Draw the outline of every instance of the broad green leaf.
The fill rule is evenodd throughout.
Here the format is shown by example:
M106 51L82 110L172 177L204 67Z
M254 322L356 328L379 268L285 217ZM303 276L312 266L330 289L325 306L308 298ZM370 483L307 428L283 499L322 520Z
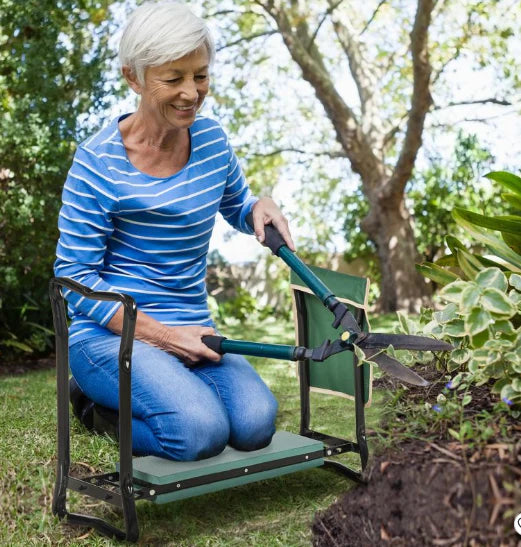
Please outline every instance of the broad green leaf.
M452 351L451 354L451 360L452 360L460 365L463 364L468 361L471 356L471 353L468 349L464 348L460 348L462 349L457 349Z
M446 323L443 328L443 333L456 338L466 336L467 332L465 328L465 324L463 320L459 319Z
M445 300L449 302L456 302L458 305L461 299L461 296L464 290L468 285L468 283L464 281L460 280L456 280L445 286L439 293L441 297Z
M440 267L435 264L429 262L425 262L421 264L416 264L416 268L421 274L430 279L436 283L440 285L447 285L453 281L458 279L458 276L451 272Z
M479 372L480 366L480 362L477 360L473 358L469 361L468 368L469 372L470 372L473 374L475 374Z
M451 254L452 255L447 255L442 257L437 260L436 260L435 264L436 266L445 267L456 267L458 266L457 259L455 255Z
M452 388L455 388L459 386L462 381L464 377L464 374L460 372L451 380Z
M515 252L521 255L521 235L514 234L503 232L502 237L505 243Z
M478 285L484 288L495 288L501 291L505 292L508 286L508 282L506 277L501 271L496 268L488 268L483 270L477 275L475 280Z
M461 209L455 208L452 213L452 215L456 222L472 235L475 238L489 248L489 250L510 264L521 270L521 256L510 249L506 243L497 237L489 233L485 230L473 224L464 218L460 213Z
M445 241L450 250L452 254L456 254L457 249L466 249L466 246L459 240L455 237L451 235L447 235L445 238Z
M509 172L501 171L494 171L496 172L491 172L485 175L485 177L500 183L504 187L516 194L521 196L521 178L518 176Z
M492 313L502 315L507 317L511 317L516 313L516 309L505 294L500 290L493 288L488 288L483 290L481 301L482 306L488 311Z
M520 233L521 229L521 217L511 216L513 215L505 216L498 216L492 217L486 216L466 210L458 208L459 214L470 223L492 230L503 232L508 232L514 234Z
M453 372L458 369L459 369L461 365L452 359L450 359L447 363L447 371L449 372Z
M453 429L452 428L448 428L448 430L449 434L457 440L460 441L464 440L460 438L460 434Z
M477 361L481 363L485 364L489 362L489 358L490 350L482 348L478 349L476 349L472 354L472 358Z
M521 357L518 353L511 351L513 352L506 352L504 355L505 360L509 361L514 364L518 363L521 364Z
M441 311L435 312L433 316L435 320L439 323L445 323L451 321L456 318L458 309L458 305L455 303L448 303Z
M513 287L519 291L521 291L521 275L519 274L514 273L510 276L509 280L509 284Z
M465 394L462 401L462 406L466 406L467 405L471 402L472 398L473 397L469 394Z
M521 304L521 292L517 291L513 288L508 294L510 301L515 305L519 307Z
M500 393L500 396L502 400L511 400L516 394L511 384L510 383L503 386Z
M467 333L473 336L487 329L493 320L489 312L485 310L481 309L473 309L471 313L466 316L465 321L465 329Z
M33 353L33 348L22 342L20 342L16 340L6 340L1 342L1 344L6 346L9 347L13 347L28 353Z
M464 289L461 295L461 300L460 305L462 312L470 312L472 308L476 307L480 299L481 293L480 287L475 284L469 284L469 286Z
M490 337L491 333L489 329L486 329L473 336L471 336L471 346L474 348L479 348L483 346Z
M397 316L401 329L401 331L405 333L406 334L411 334L410 326L410 322L409 322L405 313L400 311L397 312Z
M521 197L515 194L511 193L504 193L500 195L503 199L512 205L517 209L521 209Z
M509 384L510 383L510 379L506 378L501 378L495 382L491 390L494 393L500 393L503 387Z
M514 378L512 381L512 386L515 391L521 392L521 378Z
M442 327L437 321L433 319L424 326L423 330L423 334L426 335L439 335L443 333Z
M461 269L469 279L474 279L477 274L483 269L481 263L474 257L469 253L460 249L459 248L456 252L458 263Z

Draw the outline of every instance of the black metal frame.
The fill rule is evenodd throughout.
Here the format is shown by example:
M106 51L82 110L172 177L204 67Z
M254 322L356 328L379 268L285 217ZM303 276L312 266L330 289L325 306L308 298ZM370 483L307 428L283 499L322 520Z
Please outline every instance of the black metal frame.
M300 435L322 441L326 447L322 450L309 452L304 454L203 476L188 480L161 485L153 484L133 477L132 454L131 366L133 341L137 315L137 309L134 299L128 295L112 292L94 291L68 278L52 278L49 289L56 339L57 395L57 472L52 507L53 513L70 524L94 528L103 535L133 542L138 540L139 530L135 501L142 499L154 500L158 495L242 476L246 473L250 475L319 458L353 452L360 454L363 470L366 466L368 453L365 433L363 395L363 368L358 366L354 357L356 425L357 443L316 432L310 429L309 373L309 361L299 361L300 381L301 416ZM119 302L123 305L124 317L119 356L119 471L108 473L91 475L79 478L70 476L69 364L68 333L65 299L62 288L75 292L88 299ZM96 517L67 511L67 489L107 502L122 509L126 529L122 530ZM363 482L361 474L338 462L325 459L323 464L334 468L356 481ZM303 304L298 319L299 335L305 337L305 307ZM363 319L363 309L356 319L361 326ZM296 298L302 297L296 292Z
M94 291L68 278L54 278L50 281L49 292L52 309L56 340L57 388L57 445L58 451L57 474L52 507L53 514L71 524L89 526L103 534L120 540L137 541L139 533L135 503L132 458L131 363L133 339L137 315L137 309L134 299L128 295L103 291ZM119 444L120 470L115 483L96 476L79 479L70 476L69 369L68 334L65 299L62 293L62 287L78 293L87 298L96 300L121 302L124 310L124 317L119 356ZM66 496L68 488L106 501L123 509L125 524L125 532L96 517L68 512Z
M362 473L356 471L339 462L325 459L325 466L333 468L357 482L362 483L366 482L362 474L368 462L368 449L365 431L365 412L363 399L364 387L364 368L358 365L358 358L353 353L353 363L355 390L355 428L357 442L331 436L310 429L310 420L311 416L310 401L309 360L298 361L300 392L300 406L301 410L300 435L322 441L326 446L324 450L326 456L335 456L347 452L354 452L360 455ZM297 315L298 343L307 347L309 344L307 322L307 311L303 293L297 289L294 292ZM361 329L365 318L365 311L361 308L356 308L355 318Z

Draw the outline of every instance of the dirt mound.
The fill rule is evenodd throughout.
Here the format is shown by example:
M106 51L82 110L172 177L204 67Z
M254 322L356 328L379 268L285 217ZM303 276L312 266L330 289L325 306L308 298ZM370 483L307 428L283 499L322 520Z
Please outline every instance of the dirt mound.
M313 523L313 545L317 547L330 546L371 546L375 545L416 546L432 545L449 546L464 545L521 546L521 537L514 532L513 525L514 515L521 512L521 445L492 444L478 452L468 454L459 443L438 443L414 441L406 442L376 458L368 474L369 485L357 487L325 511L317 514Z

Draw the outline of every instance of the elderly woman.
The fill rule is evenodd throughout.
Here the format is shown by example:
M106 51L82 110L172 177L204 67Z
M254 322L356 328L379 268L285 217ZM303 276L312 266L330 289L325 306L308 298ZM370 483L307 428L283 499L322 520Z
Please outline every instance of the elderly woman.
M139 309L133 351L132 395L134 452L179 460L195 460L219 454L228 443L238 450L255 450L268 445L275 431L276 399L248 362L241 356L216 354L200 341L203 335L216 334L208 308L205 282L207 250L218 211L232 226L243 232L252 233L244 218L252 211L256 236L263 242L265 224L274 223L290 247L294 248L285 218L270 198L253 198L225 132L217 122L197 113L208 92L214 47L205 23L181 3L146 3L132 14L119 45L122 72L130 87L141 97L137 111L118 118L79 146L63 190L63 204L59 218L59 237L55 275L69 277L95 290L124 292L133 296ZM90 301L69 293L70 359L73 375L85 395L104 408L118 409L118 354L123 313L119 303Z

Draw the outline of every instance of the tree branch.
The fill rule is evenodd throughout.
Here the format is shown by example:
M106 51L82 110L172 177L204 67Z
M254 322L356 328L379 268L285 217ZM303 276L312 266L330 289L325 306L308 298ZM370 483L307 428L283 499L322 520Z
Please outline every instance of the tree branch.
M348 158L344 151L319 151L315 152L289 147L286 148L281 148L275 149L269 152L264 153L258 152L248 152L245 156L262 157L271 157L280 154L284 152L291 152L300 154L308 156L317 156L315 157L325 156L329 157L333 159L344 158ZM242 147L240 146L235 149L240 153L243 148L246 148L246 146Z
M455 102L451 102L445 105L441 106L434 106L433 110L440 110L451 107L464 105L485 104L489 103L494 104L505 106L512 106L513 103L508 101L495 98L487 98L489 99L472 100Z
M273 35L279 32L276 30L266 31L257 33L249 36L239 38L239 39L216 48L217 53L218 52L230 47L237 45L243 42L248 42L260 37L265 36Z
M336 89L329 74L324 66L323 60L315 44L309 52L306 47L310 42L310 37L308 29L302 22L305 18L295 10L286 13L282 2L274 2L274 0L254 0L257 4L261 5L274 20L280 32L284 42L292 58L302 70L303 78L310 83L334 127L337 139L350 161L353 171L361 175L369 185L372 181L376 182L381 175L382 167L381 162L376 158L366 137L361 128L353 111L345 102Z
M386 0L381 0L377 6L373 13L362 30L359 34L360 37L368 28L372 22L375 18L379 10L382 6L384 4L388 1Z
M327 18L344 0L338 0L337 2L331 5L330 6L323 15L316 28L313 34L307 47L308 51L309 51L314 43L315 40L321 27Z
M422 144L422 134L426 115L432 103L432 98L430 92L430 85L431 67L429 61L428 38L428 31L431 21L431 17L434 6L434 0L418 0L417 10L411 34L411 47L413 70L413 89L405 137L400 154L392 174L382 193L383 199L395 196L402 196L407 182L411 176L418 151Z

